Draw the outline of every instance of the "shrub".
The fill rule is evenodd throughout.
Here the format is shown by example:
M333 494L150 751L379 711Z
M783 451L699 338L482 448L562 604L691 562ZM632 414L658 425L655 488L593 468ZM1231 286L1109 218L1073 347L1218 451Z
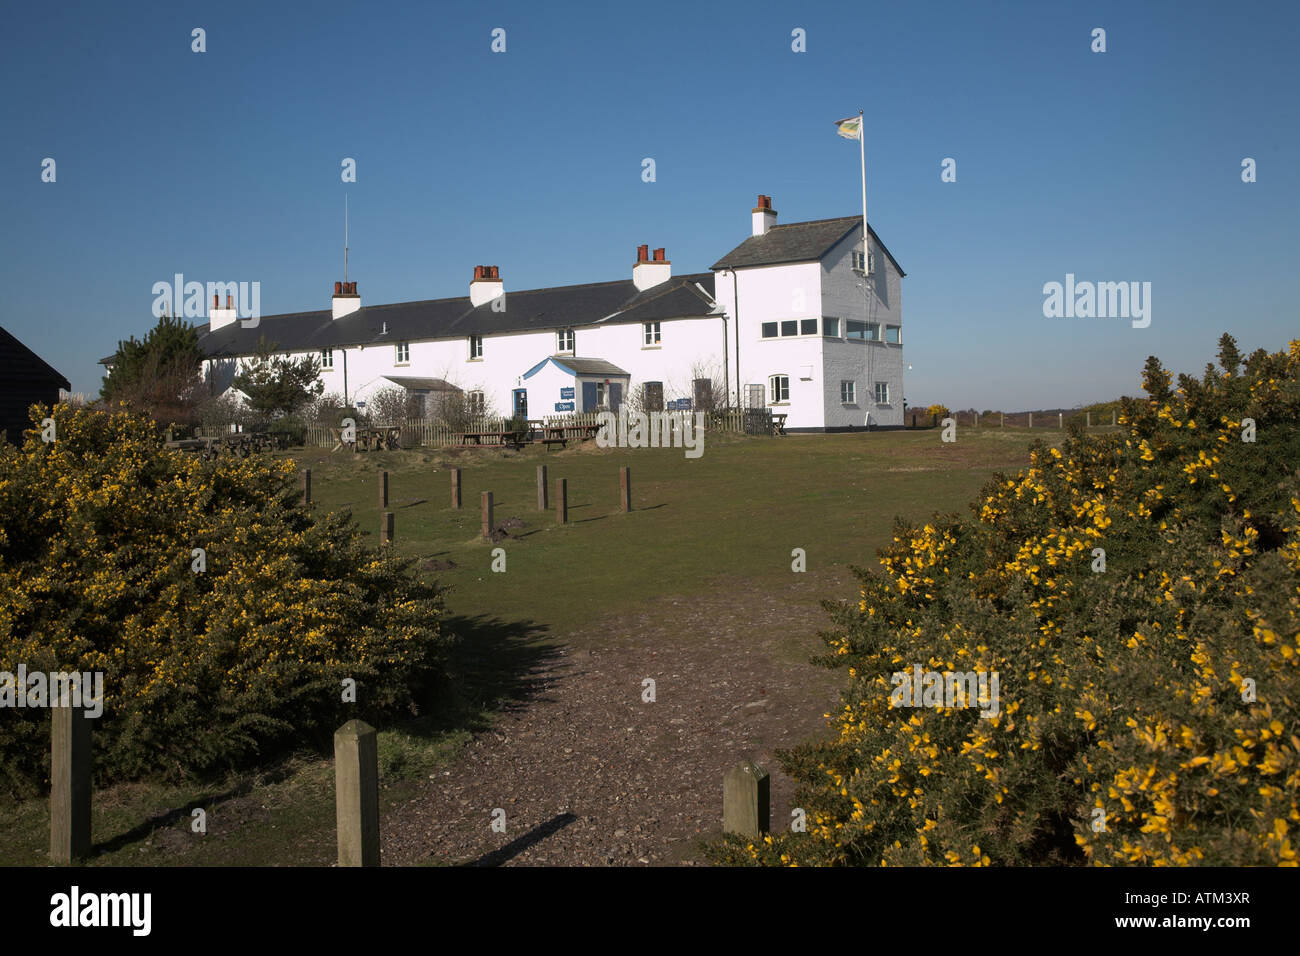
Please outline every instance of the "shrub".
M925 414L929 416L937 416L940 422L944 418L949 417L951 413L947 406L940 404L933 404L927 407Z
M1223 337L1223 372L1210 368L1202 380L1180 375L1177 391L1154 356L1144 371L1145 400L1124 399L1120 433L1091 437L1074 428L1057 451L1036 442L1029 467L1014 477L997 476L985 487L969 518L939 515L919 529L900 524L880 559L884 573L860 572L861 602L836 609L823 663L848 670L836 739L781 754L809 820L808 833L776 835L755 844L731 837L715 850L721 859L745 863L1296 865L1300 755L1300 477L1300 341L1287 354L1255 352L1238 371L1233 342ZM892 674L914 667L943 672L995 671L1000 675L999 716L982 718L976 708L891 707Z
M162 448L148 419L124 411L73 410L62 405L52 411L58 439L47 445L31 430L22 448L0 450L0 671L103 671L105 710L94 726L95 771L98 782L151 776L180 777L229 767L282 748L320 740L348 717L382 720L415 712L445 646L440 589L414 578L406 564L367 548L349 515L303 509L292 460L223 456L213 462ZM0 769L5 787L18 796L36 792L48 776L48 717L30 709L8 711L0 723ZM341 680L355 678L358 704L342 704ZM206 571L192 571L194 548L206 549Z

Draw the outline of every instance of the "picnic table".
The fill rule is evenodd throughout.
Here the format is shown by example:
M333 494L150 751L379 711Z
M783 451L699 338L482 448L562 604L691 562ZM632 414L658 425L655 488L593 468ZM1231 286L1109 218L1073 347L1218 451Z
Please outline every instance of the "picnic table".
M566 449L568 440L586 441L595 436L601 428L600 424L566 425L542 426L542 438L538 440L545 445L548 451L552 444L559 444Z
M525 433L516 431L492 430L494 431L478 431L455 433L456 444L461 445L473 444L482 446L485 438L497 438L496 444L503 445L508 445L516 448L521 447L525 440Z
M354 452L364 451L396 450L401 448L401 425L381 425L379 426L360 426L355 428L355 439L348 441L343 440L343 429L339 427L331 427L331 432L335 442L331 452L346 448Z
M785 412L778 414L773 414L772 418L773 424L773 433L777 436L786 436L785 425L788 416Z
M223 452L247 459L253 453L276 449L286 449L289 445L289 432L241 432L219 436L212 436L166 441L163 446L170 449L199 454L206 460L216 459Z

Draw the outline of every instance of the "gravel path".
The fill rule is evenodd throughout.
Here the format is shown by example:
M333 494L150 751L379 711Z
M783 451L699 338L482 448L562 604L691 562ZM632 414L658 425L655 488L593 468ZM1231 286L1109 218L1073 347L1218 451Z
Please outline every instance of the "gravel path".
M808 664L808 657L824 648L815 633L829 622L821 608L792 602L807 600L809 581L785 594L750 589L665 602L641 615L597 621L582 633L567 635L560 652L531 674L539 690L525 705L502 715L492 731L478 736L451 768L436 775L409 801L385 813L382 854L385 865L428 863L491 865L699 865L698 839L720 832L723 771L750 755L772 774L772 818L774 829L789 825L793 784L777 768L773 751L828 732L823 714L836 707L840 675ZM505 832L493 832L493 809L505 811ZM643 702L644 678L654 679L655 702Z

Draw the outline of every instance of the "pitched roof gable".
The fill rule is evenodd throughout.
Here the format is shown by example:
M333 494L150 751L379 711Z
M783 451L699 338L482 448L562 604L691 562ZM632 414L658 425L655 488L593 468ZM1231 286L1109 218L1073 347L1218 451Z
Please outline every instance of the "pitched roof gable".
M855 230L861 230L862 215L772 226L764 235L749 237L710 268L715 270L814 261L819 261L836 245ZM867 226L872 239L889 258L901 275L907 275L872 228Z

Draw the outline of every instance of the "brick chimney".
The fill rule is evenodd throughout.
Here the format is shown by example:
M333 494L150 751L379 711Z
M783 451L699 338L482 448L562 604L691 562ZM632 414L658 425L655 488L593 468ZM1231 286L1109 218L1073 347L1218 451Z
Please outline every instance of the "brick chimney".
M477 307L491 302L504 294L503 282L499 275L499 268L495 266L485 266L481 265L474 268L474 277L470 284L470 299L473 306Z
M213 331L231 324L239 318L232 294L227 293L225 309L219 306L219 294L214 293L212 297L212 303L209 315L209 330Z
M763 236L770 228L776 224L777 214L772 207L771 196L759 195L757 199L757 205L752 211L752 236Z
M655 249L651 257L648 245L644 244L637 247L637 260L633 268L633 282L638 291L644 291L660 284L671 278L671 263L666 257L664 248Z
M332 318L337 319L350 314L360 309L361 302L357 289L357 282L344 283L335 281L332 300Z

